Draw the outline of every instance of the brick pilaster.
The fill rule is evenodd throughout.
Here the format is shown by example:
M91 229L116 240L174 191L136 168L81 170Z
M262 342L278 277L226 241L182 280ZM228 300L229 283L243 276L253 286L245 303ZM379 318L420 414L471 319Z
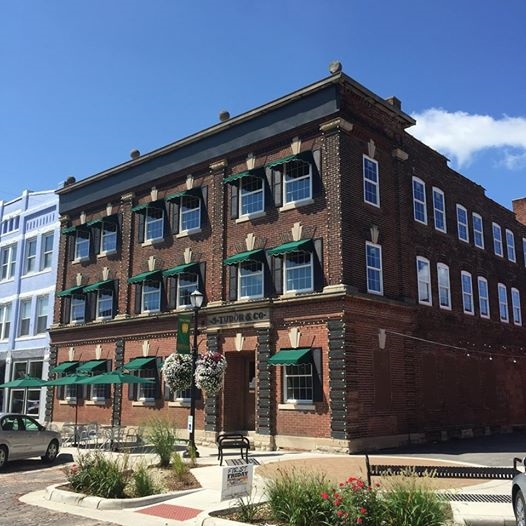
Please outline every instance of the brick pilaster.
M53 419L53 408L54 392L54 388L48 388L46 395L45 418L45 422L51 422ZM49 355L49 368L50 370L57 365L57 361L58 349L57 345L51 345Z
M119 273L119 296L117 313L117 317L127 317L132 311L130 301L130 297L131 285L127 284L127 280L130 276L133 260L134 242L133 229L134 215L131 211L134 195L132 192L121 196L121 204L120 208L121 218L121 253Z
M221 423L219 401L219 396L207 396L205 400L204 407L205 419L204 417L205 427L205 431L218 432L221 430ZM218 341L218 333L209 333L207 336L207 352L218 352L219 348Z
M329 320L327 324L328 328L329 381L331 424L331 438L346 440L348 437L348 425L350 416L348 411L347 394L346 361L345 358L345 323L341 320Z
M112 425L121 425L122 403L122 385L116 384L113 387L114 392L113 393L112 418ZM122 339L118 339L115 343L115 369L120 369L124 364L124 342Z
M272 435L274 419L273 416L273 401L272 386L274 385L273 368L269 365L268 361L271 355L270 336L270 328L262 328L256 330L257 336L257 385L256 398L257 402L256 413L256 432L263 435Z

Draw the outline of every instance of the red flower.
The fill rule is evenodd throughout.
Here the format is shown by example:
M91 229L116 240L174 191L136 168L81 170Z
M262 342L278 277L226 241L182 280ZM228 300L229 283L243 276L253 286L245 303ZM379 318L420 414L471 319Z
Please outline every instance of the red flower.
M357 525L358 524L361 524L363 521L364 520L360 517L359 516L356 520Z
M362 507L361 507L359 511L362 514L366 514L367 512L366 508Z
M337 510L337 516L340 517L343 515L343 511L339 510L338 512Z
M329 495L325 492L324 491L321 495L322 499L327 500L329 497Z

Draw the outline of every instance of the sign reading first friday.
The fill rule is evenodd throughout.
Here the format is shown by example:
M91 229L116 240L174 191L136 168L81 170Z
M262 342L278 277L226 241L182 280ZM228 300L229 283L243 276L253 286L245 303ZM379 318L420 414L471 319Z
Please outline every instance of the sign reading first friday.
M251 495L252 490L253 470L254 466L251 464L242 464L237 466L228 466L223 468L222 476L221 495L221 501L229 499L242 497Z

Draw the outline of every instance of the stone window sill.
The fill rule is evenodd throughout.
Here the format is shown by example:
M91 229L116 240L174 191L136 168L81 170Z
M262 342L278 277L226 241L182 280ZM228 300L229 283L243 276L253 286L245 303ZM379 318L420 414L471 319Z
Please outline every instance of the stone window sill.
M278 404L278 410L284 410L305 411L313 411L315 410L315 406L314 404L310 404L304 403L306 404L294 403L285 403L283 404Z
M191 404L190 400L178 400L174 401L169 401L168 403L168 407L176 407L189 408Z
M155 406L156 402L155 403L155 399L143 399L145 400L133 401L132 403L132 407L150 407Z
M279 208L279 211L282 212L289 210L298 208L300 207L309 205L314 203L314 199L310 198L299 201L290 202L285 204Z

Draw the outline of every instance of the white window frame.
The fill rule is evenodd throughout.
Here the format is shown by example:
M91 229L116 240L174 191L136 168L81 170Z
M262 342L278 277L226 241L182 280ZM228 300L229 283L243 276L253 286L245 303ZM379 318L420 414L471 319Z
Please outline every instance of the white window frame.
M8 340L11 326L11 317L12 303L4 303L0 304L0 340Z
M520 293L517 288L511 288L512 309L513 321L515 325L520 326L522 325L522 315L521 308Z
M463 311L465 314L474 315L475 313L473 287L472 274L466 271L461 271L461 279L462 301ZM470 303L467 306L467 300ZM465 281L467 277L469 281ZM466 289L466 283L468 286Z
M24 261L24 275L36 272L37 270L37 238L33 237L25 240Z
M498 293L499 311L499 315L500 321L505 323L509 323L509 311L508 304L507 287L503 284L498 282Z
M155 207L147 207L144 213L144 242L152 242L162 240L164 239L165 217L165 212L163 209ZM149 228L153 228L157 223L161 223L161 235L154 237L148 237ZM160 212L161 216L160 218L156 217L150 217L150 212L153 211Z
M0 281L4 281L9 280L14 278L16 264L17 250L17 244L16 243L3 247L0 251ZM7 258L4 263L5 254L7 254Z
M469 233L468 214L467 210L462 204L456 204L457 231L458 239L464 242L469 243ZM461 230L462 226L465 230L466 236L462 236ZM465 221L462 221L460 215L463 213L465 217Z
M89 230L78 229L75 234L75 261L83 261L89 259L90 253L90 248L91 236ZM80 238L79 235L87 235L87 238L84 237Z
M418 302L423 305L432 306L432 298L431 275L431 268L429 260L425 257L417 256L416 259L417 283ZM427 266L427 276L424 276L425 279L421 279L419 266L419 262ZM428 296L428 300L422 298L422 292L426 292L425 288L427 288Z
M46 333L48 324L49 308L49 295L44 295L40 296L37 296L36 304L35 321L35 326L34 330L35 334L42 334ZM44 323L44 329L39 331L39 322L41 318L45 318ZM43 309L43 312L40 310Z
M446 264L438 262L437 265L437 274L438 296L438 301L440 309L451 310L452 308L451 296L451 292L450 275L449 268ZM447 292L447 304L442 304L442 296L441 291L444 290ZM445 277L447 279L442 279Z
M299 404L314 404L314 368L312 363L304 363L306 364L290 365L283 366L283 395L284 403ZM295 389L292 386L289 390L288 382L288 378L304 378L307 383L310 379L310 387L306 386L311 392L311 397L306 399L289 397L289 393Z
M99 252L102 255L112 254L116 252L117 248L118 224L114 222L110 221L103 221L101 225L100 243ZM105 242L109 242L109 241L113 240L111 248L107 249L104 248ZM107 227L113 228L116 230L109 230L105 231Z
M249 261L245 262L239 263L238 268L238 300L251 299L256 299L264 297L264 266L262 262L256 261ZM255 277L259 279L261 284L261 290L260 294L250 295L241 295L242 287L242 280L251 277ZM250 274L243 275L243 263L250 263L259 265L259 270L254 272L250 272Z
M312 176L313 178L312 164L302 161L291 161L284 164L283 167L283 205L299 204L311 200L313 191L312 187L313 185ZM309 189L308 196L295 200L287 200L287 187L304 179L309 179ZM309 165L309 170L308 174L298 177L291 177L288 173L288 167L295 163L300 163Z
M137 401L141 401L146 402L155 400L156 382L158 379L154 368L150 367L151 368L142 368L137 371L137 376L141 378L148 378L156 381L144 384L138 384L137 395ZM154 395L152 396L144 396L146 395Z
M186 195L181 197L180 201L179 212L179 233L182 234L190 232L194 232L201 229L201 221L202 213L201 209L202 205L202 200L200 197L193 195ZM190 228L186 228L182 225L187 216L192 216L196 215L198 219L198 225ZM189 208L185 211L185 206L184 204L186 199L189 199L193 202L197 202L197 207Z
M262 177L256 176L250 176L246 178L241 178L239 185L239 197L238 195L239 203L239 218L249 218L257 214L264 212L265 208L265 184ZM259 209L255 210L245 213L243 213L243 206L244 200L259 193L261 196L261 205ZM243 186L245 182L245 179L254 180L258 180L261 187L255 190L244 190Z
M446 215L445 194L440 188L436 187L432 187L432 193L434 216L434 223L435 229L446 234L447 230ZM443 227L437 226L437 217L442 219ZM441 208L437 207L436 198L439 197L440 203Z
M484 236L483 219L481 215L475 212L472 213L473 233L473 238L475 246L481 249L485 248L484 240ZM477 221L480 221L480 230L477 226Z
M372 205L380 208L380 198L379 175L379 166L377 161L364 154L362 162L363 172L363 182L364 202ZM369 171L366 167L367 163L371 163L374 167L374 171L376 176L376 180L371 179L368 175L369 175ZM375 199L373 200L368 199L368 188L374 195Z
M86 297L83 295L71 295L70 318L70 323L84 323L86 319ZM74 314L75 310L82 308L82 317L75 318Z
M418 178L413 176L412 180L413 200L413 212L414 220L422 224L428 225L426 224L428 223L427 218L426 191L426 185L424 181ZM416 188L417 184L422 186L424 198L421 200L416 197ZM424 219L417 218L417 204L422 206L423 213Z
M505 232L506 238L507 257L509 261L514 262L516 262L516 258L515 239L514 234L511 230L506 228Z
M182 290L190 290L193 286L193 291L198 289L199 281L199 277L197 273L189 272L177 275L177 293L176 304L177 308L191 307L190 299L188 295L188 302L183 304L182 300L182 293L181 295ZM181 277L187 275L195 275L194 285L189 285L181 286Z
M294 269L288 267L289 262L292 257L298 254L297 251L289 254L285 254L284 258L283 273L283 289L285 293L291 293L312 292L314 289L314 260L313 262L314 255L310 252L301 252L299 253L309 255L310 259L310 264L305 263L299 266L294 267ZM289 271L296 270L300 268L305 268L310 266L310 280L311 286L307 288L301 289L288 289L287 287L288 281L287 276Z
M496 255L500 257L503 257L503 247L502 230L499 224L492 222L492 226L493 242L495 256Z
M382 253L382 249L381 245L366 241L365 251L366 265L367 292L373 294L379 295L383 295L383 268ZM369 264L369 249L377 250L378 252L379 267L376 267ZM378 290L371 287L371 282L369 278L369 272L371 271L378 275L379 288Z
M490 319L489 287L488 282L486 278L479 276L477 279L478 286L479 304L479 314L481 318ZM481 286L483 283L484 291Z
M18 336L20 337L29 336L31 333L31 317L32 299L24 299L20 300L19 309L19 317ZM27 330L23 331L24 324L27 320Z
M115 299L113 290L105 289L101 289L97 291L96 298L96 319L100 320L111 319L113 315L113 306ZM103 309L107 309L108 302L110 305L110 315L104 315L101 313ZM102 295L110 296L103 299Z
M147 280L142 283L141 292L141 313L147 313L160 312L161 308L161 281L147 281ZM145 309L145 302L146 296L152 296L157 295L157 307L150 309ZM145 291L147 282L149 284L157 284L156 291Z
M54 232L48 232L42 236L41 241L41 250L40 269L41 271L46 270L52 268L53 262L54 237ZM46 243L48 239L51 239L51 247L46 251Z

